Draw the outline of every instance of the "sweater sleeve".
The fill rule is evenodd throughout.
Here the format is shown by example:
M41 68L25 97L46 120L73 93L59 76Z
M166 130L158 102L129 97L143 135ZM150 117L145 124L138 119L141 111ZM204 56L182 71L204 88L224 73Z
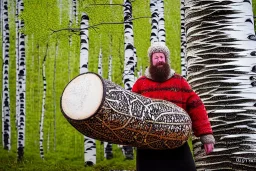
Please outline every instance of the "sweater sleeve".
M184 80L184 83L187 88L191 89L191 91L189 94L189 96L186 102L186 110L188 113L192 121L192 128L194 133L197 137L208 134L212 134L213 133L212 130L211 125L209 121L207 112L203 103L199 96L192 90L190 86L187 82L188 81Z

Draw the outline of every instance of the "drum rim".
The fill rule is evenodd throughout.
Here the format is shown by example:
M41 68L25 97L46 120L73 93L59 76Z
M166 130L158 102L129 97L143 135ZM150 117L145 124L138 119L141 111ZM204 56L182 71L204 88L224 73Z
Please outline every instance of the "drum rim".
M65 117L69 120L76 121L83 121L91 118L92 116L93 118L93 115L89 117L84 119L78 120L71 118L63 111L62 104L62 98L63 94L67 87L70 83L71 82L78 77L82 75L89 74L93 74L99 77L102 83L103 91L102 99L100 104L98 108L95 112L96 113L98 113L101 108L103 105L105 100L106 94L106 86L104 82L104 80L99 74L92 72L85 72L87 73L82 73L76 76L67 83L62 92L60 99L60 107L61 111L64 116Z

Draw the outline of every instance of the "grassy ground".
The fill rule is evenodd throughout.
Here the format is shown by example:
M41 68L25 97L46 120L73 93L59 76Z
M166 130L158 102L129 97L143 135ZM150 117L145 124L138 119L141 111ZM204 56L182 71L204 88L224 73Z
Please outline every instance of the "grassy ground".
M71 171L69 170L76 171L98 171L121 170L135 170L135 160L125 160L120 149L114 145L114 158L110 160L104 159L102 151L98 153L97 156L97 163L95 166L88 166L84 167L83 158L73 158L71 159L68 155L66 158L62 158L56 155L49 156L43 160L36 155L32 154L27 154L23 162L17 162L16 153L12 152L8 152L0 148L0 171L27 170L38 170L36 171L43 170L50 170Z

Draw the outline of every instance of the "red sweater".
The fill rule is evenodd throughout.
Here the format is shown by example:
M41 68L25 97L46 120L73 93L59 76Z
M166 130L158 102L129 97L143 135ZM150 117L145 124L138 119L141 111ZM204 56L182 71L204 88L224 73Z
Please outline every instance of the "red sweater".
M169 101L177 105L185 110L189 115L192 121L192 128L195 136L199 136L207 134L212 134L212 130L205 107L199 96L192 90L190 86L184 78L178 74L174 74L171 78L164 82L156 82L144 76L140 77L135 83L132 89L133 92L140 94L144 96L157 99L161 99Z

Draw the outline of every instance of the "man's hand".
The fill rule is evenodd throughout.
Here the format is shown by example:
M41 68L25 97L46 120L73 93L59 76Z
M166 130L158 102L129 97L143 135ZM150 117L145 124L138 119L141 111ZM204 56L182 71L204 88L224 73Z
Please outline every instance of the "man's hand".
M214 144L212 143L206 143L208 144L204 144L205 153L208 155L209 154L213 151L214 147Z

